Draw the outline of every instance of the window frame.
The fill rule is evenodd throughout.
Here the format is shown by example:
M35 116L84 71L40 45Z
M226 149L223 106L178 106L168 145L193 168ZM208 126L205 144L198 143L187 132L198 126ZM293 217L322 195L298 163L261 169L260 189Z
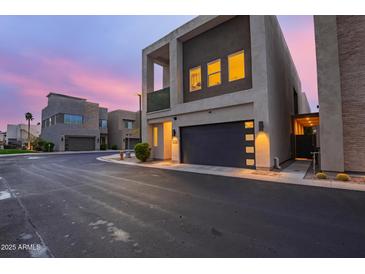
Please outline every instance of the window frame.
M135 121L133 120L123 119L124 128L127 129L133 129L134 127L134 125ZM130 122L131 126L131 127L128 126Z
M107 129L108 127L108 120L106 119L99 119L99 128L102 129ZM106 123L103 123L104 122Z
M84 123L84 119L83 115L76 114L72 114L66 113L62 116L64 116L63 123L69 125L82 125ZM66 119L67 116L70 119ZM79 119L80 117L81 119L81 120ZM77 120L75 119L78 118ZM78 122L75 122L76 121Z
M197 91L202 90L202 70L201 65L197 66L196 66L189 69L189 92L193 92ZM201 70L200 71L200 87L196 89L192 89L191 72L197 69Z
M227 59L228 67L228 81L231 82L232 82L244 79L246 78L246 74L245 59L245 49L238 51L228 55ZM239 55L239 54L243 54L243 77L241 78L236 79L232 80L230 78L230 58L234 56Z
M216 58L218 59L213 60L208 63L207 64L207 88L215 86L223 84L222 83L222 74L221 76L222 70L222 65L221 58ZM210 65L217 62L219 62L219 71L209 74L209 65ZM211 85L209 80L209 76L213 75L215 74L219 74L219 82L220 83Z

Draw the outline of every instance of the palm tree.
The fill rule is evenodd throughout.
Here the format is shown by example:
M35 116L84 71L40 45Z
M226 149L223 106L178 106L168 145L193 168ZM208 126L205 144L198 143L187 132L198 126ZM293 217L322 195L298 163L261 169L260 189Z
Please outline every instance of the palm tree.
M25 114L25 118L28 122L28 149L29 151L31 147L30 132L30 122L34 119L32 113L28 112L26 113Z

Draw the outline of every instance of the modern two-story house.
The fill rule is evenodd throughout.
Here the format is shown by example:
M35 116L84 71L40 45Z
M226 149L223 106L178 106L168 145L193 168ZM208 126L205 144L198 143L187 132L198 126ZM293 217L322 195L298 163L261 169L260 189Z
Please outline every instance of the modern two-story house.
M301 88L301 83L279 25L275 16L198 16L149 46L143 50L142 93L142 138L152 146L152 155L154 159L171 160L182 163L250 168L271 169L276 163L281 163L293 157L293 134L299 127L294 129L293 117L310 111L306 97ZM155 89L155 68L162 65L162 89Z
M56 93L48 93L48 105L42 111L42 125L41 138L54 143L56 151L72 151L95 150L99 150L101 144L107 145L108 135L108 131L107 122L108 112L106 108L102 108L96 103L89 102L85 99Z
M134 147L140 140L140 114L141 113L119 109L118 110L112 111L108 113L108 120L109 144L116 145L118 149L122 150L129 149L134 149Z

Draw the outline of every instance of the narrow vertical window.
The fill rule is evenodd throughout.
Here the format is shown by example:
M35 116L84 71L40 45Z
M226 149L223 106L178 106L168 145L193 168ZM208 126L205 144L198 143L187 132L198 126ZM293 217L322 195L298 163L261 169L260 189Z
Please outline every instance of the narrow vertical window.
M153 146L156 147L158 146L158 127L154 127L153 130Z
M239 51L241 52L237 52L228 56L229 78L229 82L234 81L245 78L245 64L244 51Z
M221 60L219 59L216 60L211 62L207 64L208 80L208 87L209 87L221 84Z
M202 88L201 79L201 66L190 69L190 92L194 91L199 90Z

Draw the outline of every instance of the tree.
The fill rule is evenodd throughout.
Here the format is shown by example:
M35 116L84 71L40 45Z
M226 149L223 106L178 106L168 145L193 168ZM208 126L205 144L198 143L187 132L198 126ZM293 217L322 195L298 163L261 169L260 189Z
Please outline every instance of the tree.
M28 124L28 150L32 149L31 148L30 132L30 122L34 119L32 113L28 112L26 113L25 114L25 119L27 120Z

